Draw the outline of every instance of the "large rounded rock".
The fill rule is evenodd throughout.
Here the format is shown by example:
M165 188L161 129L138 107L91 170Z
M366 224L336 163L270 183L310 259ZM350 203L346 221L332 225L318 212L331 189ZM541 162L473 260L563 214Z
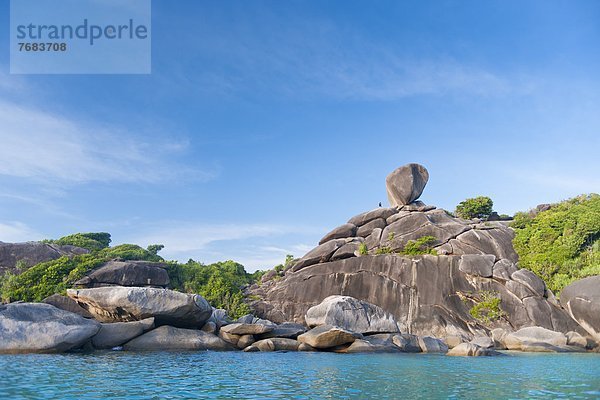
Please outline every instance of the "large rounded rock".
M220 331L225 332L230 334L241 335L256 335L263 334L269 332L273 330L275 326L272 326L261 324L234 323L223 326Z
M513 333L510 333L503 337L503 344L510 350L524 350L525 346L533 347L533 345L553 347L567 346L567 338L565 334L553 331L537 326L523 328Z
M140 321L127 322L105 323L101 324L101 327L97 334L92 338L92 345L97 349L108 349L119 346L139 336L149 330L154 328L154 318L148 318Z
M485 348L473 343L461 343L452 349L448 351L447 356L488 356L497 355L501 354L501 353Z
M348 223L359 227L365 225L371 221L379 218L386 219L399 212L396 207L383 208L385 207L380 207L375 209L362 213L351 218Z
M357 339L362 339L362 335L338 327L327 325L323 325L312 329L309 331L299 336L297 340L302 343L305 343L315 348L321 349L330 348L348 343L352 343Z
M407 205L418 199L422 193L429 179L429 174L426 168L421 165L412 163L403 166L390 173L386 178L386 187L389 201L391 206L398 206Z
M493 272L493 268L495 261L495 255L477 255L469 254L461 256L459 264L459 269L463 272L470 275L474 276L478 276L486 278L492 277Z
M520 269L511 275L512 280L516 281L524 285L530 289L535 295L542 297L544 296L546 287L542 279L538 277L535 273L525 269Z
M421 348L422 352L429 353L446 353L448 350L448 346L441 340L437 338L427 336L423 336L418 338L420 348Z
M74 283L75 287L88 288L111 286L135 286L167 287L169 283L169 277L164 263L140 261L109 261L91 272L86 276Z
M269 332L264 333L258 336L259 339L265 339L274 337L295 339L302 333L306 332L306 328L302 325L296 323L287 322L277 325Z
M54 353L66 351L80 347L100 330L100 323L82 317L76 314L59 309L51 305L43 303L15 303L6 305L0 305L0 353Z
M600 342L600 275L590 277L574 282L563 289L560 296L560 303L570 314L596 341Z
M294 272L311 265L320 263L328 261L335 252L342 246L347 243L345 239L334 239L319 245L315 248L309 252L299 260L291 267L291 271Z
M165 289L142 287L127 287L116 286L86 289L67 289L67 294L93 315L98 320L102 322L124 322L141 320L146 318L155 317L155 325L172 325L178 327L184 327L201 328L212 314L213 310L206 300L201 295L187 294Z
M348 296L333 295L326 298L318 305L312 307L307 311L305 319L308 326L312 327L322 325L332 325L363 334L376 333L389 333L398 332L397 324L393 316L380 307L364 301Z
M391 334L377 334L366 336L362 339L357 339L348 346L346 345L334 350L339 353L384 353L399 352L402 350L397 346L396 346L393 339L397 335Z
M330 232L325 235L319 242L320 245L334 239L346 238L355 236L357 229L356 225L349 223L347 223L335 228Z
M271 338L258 341L251 345L262 352L279 351L298 351L300 344L297 340L285 338ZM246 351L256 351L253 349L249 349Z
M124 350L137 351L161 351L184 350L213 350L217 351L236 350L233 346L213 334L198 330L184 329L168 326L162 326L130 341L123 346Z

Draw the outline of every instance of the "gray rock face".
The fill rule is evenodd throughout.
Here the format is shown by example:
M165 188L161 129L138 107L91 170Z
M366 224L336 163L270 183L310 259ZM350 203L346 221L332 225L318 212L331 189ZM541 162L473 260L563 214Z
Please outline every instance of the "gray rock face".
M570 314L587 332L592 337L598 342L600 342L600 276L592 276L572 283L563 289L560 296L560 303Z
M511 275L518 270L514 263L506 259L503 259L496 262L493 267L493 277L496 279L507 281L511 280Z
M551 304L543 297L535 295L530 289L517 281L481 277L466 274L459 269L460 256L435 256L429 255L406 257L392 254L363 256L309 266L295 273L288 273L282 279L250 289L247 293L262 299L251 303L257 315L275 322L293 321L297 323L306 323L305 315L310 308L319 304L326 298L333 295L350 296L377 306L392 314L401 332L425 336L444 338L454 335L463 336L467 342L474 337L487 335L489 329L500 327L518 329L540 323L545 328L563 332L578 331L576 322L562 309ZM506 313L506 321L500 320L494 325L484 326L470 315L470 310L476 303L467 297L484 291L496 293L501 298L500 309ZM537 300L524 304L523 299L511 291L511 284L521 288ZM550 318L543 318L537 309L550 314ZM489 257L482 257L482 263L486 263Z
M154 316L156 325L172 325L178 327L186 327L201 328L212 314L212 309L206 300L201 296L181 293L165 289L142 287L127 287L115 286L87 289L67 289L68 296L75 300L98 320L102 322L124 322L137 321Z
M184 350L209 350L220 351L235 350L236 348L214 335L200 330L184 329L168 326L161 326L130 341L123 346L124 350L135 351L161 351Z
M470 275L483 277L488 278L492 276L493 268L495 261L495 255L474 255L470 254L461 256L459 264L459 269L463 272Z
M306 254L306 255L296 262L290 269L290 271L294 272L298 271L307 266L328 261L335 252L347 242L343 239L335 239L320 245Z
M521 269L511 275L511 279L522 284L529 288L532 292L538 296L544 296L545 292L545 283L536 275L532 272L525 269Z
M386 187L389 201L391 206L398 206L407 205L418 199L422 193L429 179L429 174L425 167L418 164L407 164L391 172L386 178Z
M90 253L85 249L73 246L62 246L37 242L13 243L8 243L0 242L0 275L4 274L7 270L15 273L19 273L15 269L20 260L26 267L30 267L39 263L57 259L63 256L71 256Z
M70 312L59 309L51 305L43 303L14 303L0 306L0 353L58 353L81 347L93 336L100 330L100 324Z
M502 222L469 221L454 217L442 209L432 209L416 199L429 179L426 170L419 165L411 164L394 171L386 181L393 207L376 209L357 215L349 220L350 227L357 226L356 236L329 240L309 252L280 278L247 287L246 294L254 298L251 305L257 315L279 323L286 321L316 324L306 312L329 296L349 296L375 305L393 315L401 332L441 338L461 338L452 345L470 341L474 337L488 335L492 328L514 330L533 325L565 333L569 331L583 332L574 319L558 305L542 280L530 271L518 269L518 256L513 247L514 231ZM484 302L486 292L499 299L500 317L490 321L485 318L490 311L483 307L483 314L475 319L470 313L472 308ZM430 235L427 251L434 250L437 255L400 256L409 252L406 245ZM594 319L575 298L570 304L573 315L577 314L580 321ZM326 323L350 326L342 322L330 320ZM599 327L590 329L597 334Z
M97 334L92 338L92 345L97 349L108 349L122 345L149 330L154 328L154 318L150 318L139 321L129 322L105 323L101 324L101 327Z
M305 343L314 348L321 349L330 348L348 343L352 343L357 339L362 339L362 335L338 327L327 325L321 325L299 336L297 340L302 343Z
M347 296L334 295L326 298L319 304L307 310L305 319L308 326L313 327L323 325L332 325L363 334L390 332L398 332L397 324L393 316L378 306Z
M332 255L331 260L333 261L341 259L349 258L354 257L359 249L361 242L359 241L353 241L345 244L341 247Z
M380 208L366 212L350 219L350 222L335 229L323 238L320 245L309 252L292 266L289 271L294 272L311 265L359 256L359 245L364 242L371 254L384 247L393 252L403 251L409 241L414 241L430 235L436 240L431 244L440 255L493 255L498 262L497 274L504 274L506 279L510 279L510 274L516 271L514 264L518 258L512 246L513 233L511 229L501 224L492 223L475 224L451 216L442 209L428 210L432 207L402 206L404 207ZM410 208L417 211L405 211ZM485 275L489 273L487 266ZM267 276L264 280L272 280Z
M357 229L356 225L350 223L346 223L334 229L323 237L318 243L321 244L328 242L334 239L346 238L355 236Z
M506 259L514 263L518 261L518 256L515 251L512 244L512 240L514 236L514 232L509 228L502 226L496 226L489 229L471 229L459 235L454 239L450 240L449 242L453 249L453 254L494 254L498 260L502 259Z
M380 218L386 219L398 212L398 210L396 207L384 208L380 207L360 214L350 219L348 223L359 227L364 225L373 220Z
M357 230L356 235L356 236L365 238L369 236L375 228L376 229L381 229L385 228L386 224L386 220L382 218L378 218L378 219L373 220L362 226Z
M133 286L140 287L145 286L166 288L169 283L169 278L165 268L166 264L160 263L141 261L109 261L91 272L86 276L76 282L74 287L85 288L91 288L109 286Z
M79 315L85 318L92 319L93 317L88 311L83 308L76 302L72 299L68 297L57 294L54 294L44 299L42 302L48 304L52 305L60 309L74 313Z

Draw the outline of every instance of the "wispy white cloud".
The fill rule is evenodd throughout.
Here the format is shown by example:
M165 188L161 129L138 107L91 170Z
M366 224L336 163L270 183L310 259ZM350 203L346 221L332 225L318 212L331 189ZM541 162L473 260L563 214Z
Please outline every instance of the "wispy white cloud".
M163 243L169 252L189 252L203 249L208 245L214 242L276 236L288 234L311 234L322 230L304 226L293 226L274 224L196 224L171 222L166 224L143 229L147 232L134 238L134 243Z
M198 41L195 35L193 44L200 47L199 53L208 56L216 67L207 68L192 79L204 87L211 86L218 92L250 90L256 93L275 91L294 97L321 96L339 99L358 100L393 100L411 96L457 94L484 96L496 96L531 90L532 80L526 77L506 76L492 70L487 66L436 54L419 54L406 52L406 47L395 42L375 41L347 27L341 27L329 20L318 19L306 20L287 15L283 26L280 17L266 10L260 17L261 25L269 28L260 29L254 24L250 25L241 23L228 31L207 27L211 41Z
M287 241L286 235L292 236L296 240L301 237L317 237L323 230L317 227L276 224L194 224L179 222L170 222L140 229L146 233L129 237L126 241L143 245L157 243L165 245L165 249L161 253L166 259L176 259L182 261L192 258L205 262L212 262L221 260L232 259L241 263L250 271L260 268L269 268L284 261L286 255L291 254L298 257L303 255L314 246L298 243L282 246L281 243Z
M168 153L180 150L186 146L185 142L177 142L167 143L163 149L157 144L146 143L127 131L110 129L80 122L68 117L53 114L0 99L0 160L0 175L46 181L53 183L120 182L158 182L174 178L205 181L214 178L214 172L200 171L170 162Z
M35 240L39 240L43 238L43 235L39 233L25 224L17 221L10 221L6 222L0 222L0 241L5 242L21 242Z

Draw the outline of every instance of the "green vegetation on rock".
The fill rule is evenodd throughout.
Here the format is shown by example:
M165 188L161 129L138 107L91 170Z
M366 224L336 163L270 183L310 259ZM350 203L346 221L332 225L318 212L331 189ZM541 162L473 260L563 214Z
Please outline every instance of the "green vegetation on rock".
M571 282L588 276L600 274L600 195L596 194L579 196L550 206L544 211L533 211L526 213L517 213L512 226L517 232L513 242L520 259L520 265L538 274L553 292L558 293Z
M73 257L64 256L58 259L37 264L18 275L7 273L1 278L0 293L0 299L5 302L14 301L40 301L49 296L56 293L64 294L67 289L89 272L103 263L112 259L131 260L164 261L161 257L146 250L136 245L124 244L113 247L105 247L99 250L94 250L89 254L78 255ZM66 237L85 237L77 234ZM55 243L63 240L59 239ZM108 239L110 243L110 234Z
M408 255L419 255L428 254L437 255L437 251L431 247L436 243L437 239L432 236L424 236L414 240L409 240L402 250L401 254Z
M109 233L78 233L56 240L47 240L46 243L82 246L90 250L90 254L86 254L69 257L65 256L58 259L37 264L29 268L22 267L19 274L8 273L0 278L0 300L4 302L21 301L40 301L55 293L63 294L78 280L97 267L110 260L137 260L157 262L165 262L157 253L165 246L159 244L151 245L146 249L132 244L124 244L108 248L111 239ZM188 263L167 262L167 269L171 282L171 288L179 291L199 294L206 298L213 307L226 309L231 317L239 317L250 312L248 305L244 302L243 287L260 279L264 271L258 271L251 274L247 273L242 265L232 261L220 262L206 265L189 259ZM286 264L281 266L282 270L294 257L288 256Z
M455 211L456 215L462 218L467 219L481 218L482 219L489 217L493 210L493 202L490 197L484 196L477 196L479 197L471 198L467 199L458 204Z
M469 312L471 316L480 322L488 324L497 320L506 315L506 313L500 308L501 300L497 293L489 291L483 291L479 293L479 301L471 308Z
M56 240L48 240L44 242L60 245L71 245L87 249L91 251L100 250L109 247L111 240L111 236L109 233L101 232L99 233L78 233L66 236Z
M359 247L358 251L359 255L368 255L368 248L367 244L363 242L363 243L360 244Z
M219 262L207 265L191 260L184 264L173 263L169 265L168 271L171 282L171 288L184 292L201 294L213 307L226 309L230 316L236 318L250 313L250 309L244 301L243 287L258 280L264 272L258 271L253 274L247 273L242 265L233 261Z

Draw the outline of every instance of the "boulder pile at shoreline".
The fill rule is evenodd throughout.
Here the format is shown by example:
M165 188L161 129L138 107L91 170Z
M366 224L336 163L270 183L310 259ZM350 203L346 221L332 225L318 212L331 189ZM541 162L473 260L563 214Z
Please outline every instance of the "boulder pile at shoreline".
M75 283L66 296L52 295L40 303L12 303L0 306L0 354L105 350L144 351L233 351L256 352L289 351L320 351L340 353L438 353L453 356L495 356L506 350L533 352L573 352L598 351L600 338L600 276L583 279L565 288L559 302L541 279L530 271L519 268L517 255L512 246L513 231L502 223L459 219L418 200L429 178L428 170L417 164L409 164L392 172L385 181L391 208L382 207L357 215L325 235L316 247L286 269L284 274L266 274L260 283L245 288L253 313L234 320L223 309L214 309L201 295L184 293L168 289L169 279L164 263L114 260L104 263ZM6 249L17 249L34 261L38 257L57 257L75 249L44 245L8 246L0 242L0 256L16 265ZM424 238L428 239L424 254L407 254L407 245Z

